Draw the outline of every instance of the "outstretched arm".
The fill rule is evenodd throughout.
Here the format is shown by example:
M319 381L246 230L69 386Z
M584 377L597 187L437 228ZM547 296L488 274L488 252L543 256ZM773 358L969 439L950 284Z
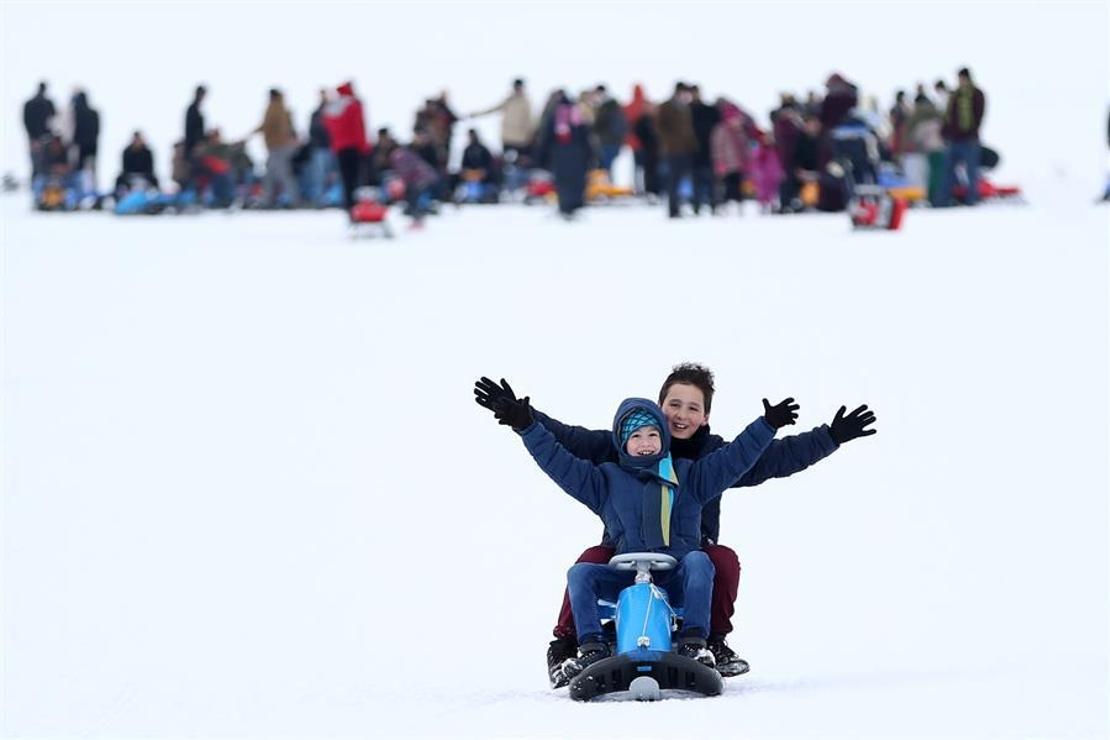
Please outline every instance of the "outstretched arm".
M607 489L605 477L596 465L573 455L556 440L553 434L538 421L534 421L531 425L520 432L526 448L539 466L559 487L600 516L607 496Z
M831 424L818 427L809 432L774 440L763 455L750 470L734 483L732 487L745 487L757 485L771 478L786 477L803 470L834 452L841 445L856 438L873 435L878 430L866 428L876 421L874 413L864 404L847 414L845 405L840 408Z
M758 461L771 443L778 429L796 423L798 406L792 398L788 398L773 406L763 398L764 415L752 423L730 443L695 462L687 475L690 488L694 496L704 504L719 496Z
M613 446L610 432L606 430L590 430L583 427L567 425L533 408L532 412L535 416L566 450L576 457L598 464L616 461L616 452ZM516 402L516 397L514 391L504 378L499 385L485 376L475 383L474 391L476 403L493 411L500 424L508 424L498 413L495 407L501 401Z
M492 405L501 423L509 426L521 436L529 452L543 471L568 494L580 501L600 517L607 492L605 477L595 465L576 457L566 450L544 426L535 419L529 404L529 398L517 400L499 399Z

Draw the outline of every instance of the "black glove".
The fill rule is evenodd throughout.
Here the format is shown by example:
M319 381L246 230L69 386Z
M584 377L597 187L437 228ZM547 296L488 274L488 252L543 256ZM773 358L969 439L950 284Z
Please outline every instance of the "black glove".
M860 406L845 417L846 406L841 406L830 426L830 436L839 445L859 437L872 435L876 433L877 429L864 429L877 420L875 414L865 404Z
M511 426L513 430L519 432L530 426L534 419L530 405L529 396L519 400L502 397L493 403L494 412L500 424Z
M800 407L795 403L793 398L787 398L775 406L771 406L765 397L762 402L765 410L764 419L773 427L777 430L787 425L795 424L797 417L797 411Z
M495 416L502 425L509 423L498 410L498 404L501 400L512 402L518 401L513 390L503 377L500 385L484 376L475 384L474 392L476 403L494 412Z

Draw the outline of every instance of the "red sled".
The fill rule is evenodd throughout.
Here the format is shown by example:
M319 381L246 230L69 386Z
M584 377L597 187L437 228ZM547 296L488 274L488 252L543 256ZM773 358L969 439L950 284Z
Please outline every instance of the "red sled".
M986 178L981 177L979 181L979 194L980 200L999 199L1007 199L1009 198L1020 199L1021 195L1021 189L1017 186L1010 185L1002 186L996 185ZM959 184L953 187L953 195L959 202L966 202L967 185Z
M553 181L546 179L535 179L527 183L525 193L525 202L530 203L545 199L550 195L555 193L555 187Z
M355 204L351 210L352 237L372 237L380 234L388 239L394 236L387 219L389 209L380 203L373 201L362 201Z
M352 220L355 223L363 223L376 224L384 222L387 216L388 209L380 203L374 202L359 202L353 206L351 210Z
M905 199L897 198L892 198L887 195L874 196L868 195L855 200L849 207L849 211L853 227L859 229L874 229L899 230L909 203Z

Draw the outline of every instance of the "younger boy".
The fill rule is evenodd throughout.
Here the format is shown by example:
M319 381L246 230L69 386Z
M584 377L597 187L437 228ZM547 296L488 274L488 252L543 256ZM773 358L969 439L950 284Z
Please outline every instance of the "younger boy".
M527 449L539 465L561 488L600 516L615 539L616 553L650 551L670 554L680 562L676 569L659 574L656 583L668 590L672 606L685 605L684 626L677 652L713 667L713 653L706 648L714 567L701 549L701 510L756 463L781 427L795 422L798 407L790 398L773 407L764 401L765 415L748 426L734 441L696 461L671 459L669 425L661 409L652 400L628 398L619 407L612 426L613 441L619 452L618 461L597 464L574 457L533 414L527 397L519 400L503 397L494 401L496 415L521 435ZM580 652L559 666L566 681L610 653L597 613L597 598L616 600L620 590L632 583L635 575L592 563L578 563L568 573L568 587Z

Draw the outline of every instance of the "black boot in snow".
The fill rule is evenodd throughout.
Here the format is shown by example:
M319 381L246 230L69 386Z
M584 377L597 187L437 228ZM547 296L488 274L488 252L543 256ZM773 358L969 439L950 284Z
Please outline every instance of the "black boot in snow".
M724 635L711 635L707 643L708 649L713 653L716 663L716 668L722 677L734 677L748 672L750 667L747 661L741 658L727 645Z
M547 663L549 679L552 688L556 689L567 685L569 679L564 677L560 669L563 663L567 660L577 656L577 640L573 637L560 637L550 642L547 652Z
M611 655L609 647L605 642L588 642L581 646L576 657L569 658L560 665L558 670L565 683L569 682L591 665Z
M716 666L714 654L707 647L706 639L691 636L682 638L679 642L677 650L677 654L694 660L702 664L711 668L715 668Z

